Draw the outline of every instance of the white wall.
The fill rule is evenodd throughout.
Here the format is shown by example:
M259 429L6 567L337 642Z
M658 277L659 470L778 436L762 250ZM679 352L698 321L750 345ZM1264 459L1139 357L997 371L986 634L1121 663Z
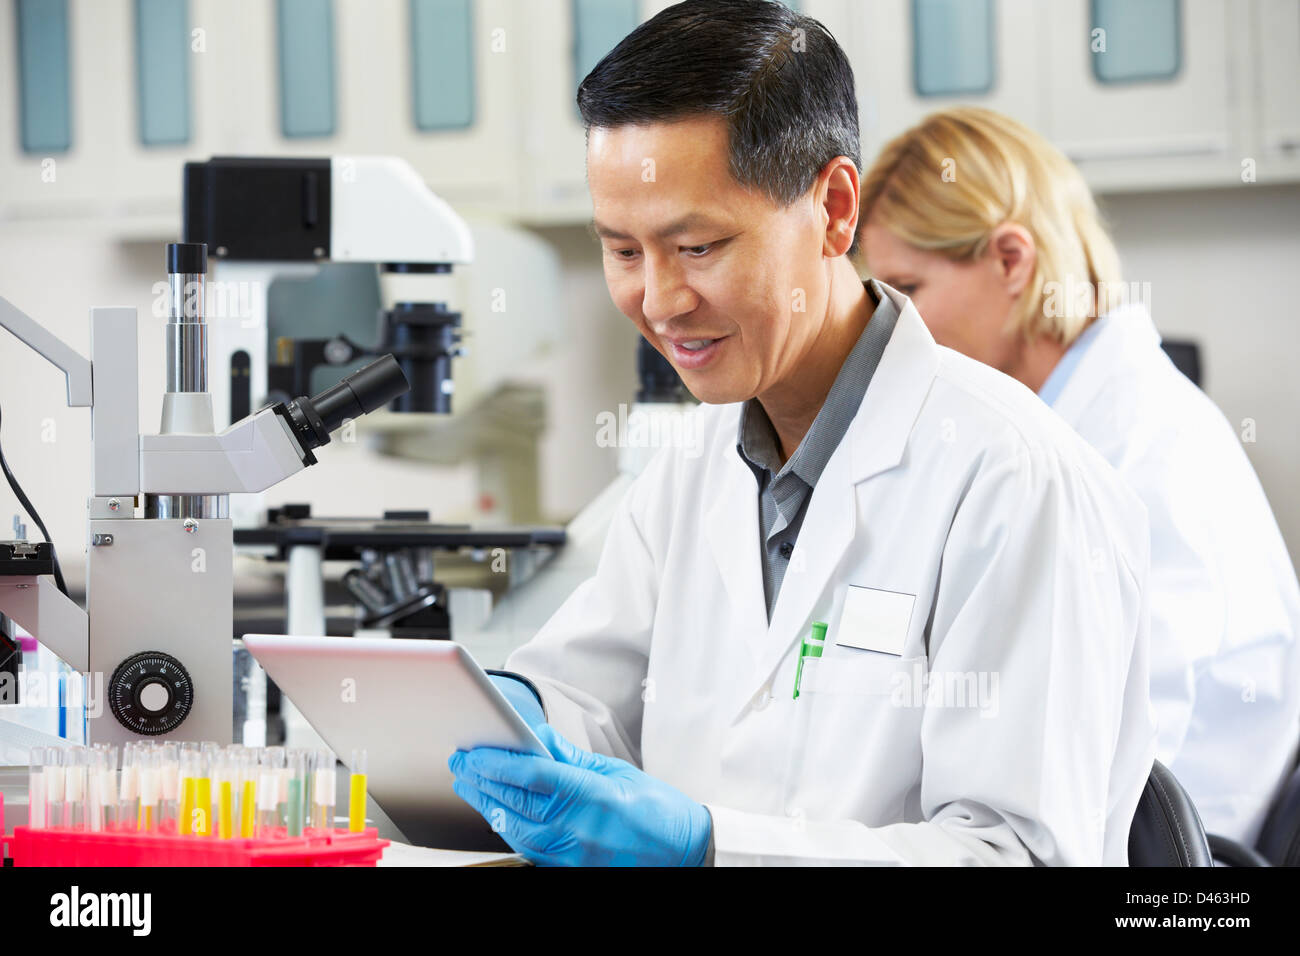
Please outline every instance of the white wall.
M1294 563L1300 565L1300 360L1300 325L1297 320L1296 278L1300 259L1300 186L1243 185L1229 189L1116 195L1101 199L1122 259L1125 281L1151 284L1151 308L1157 326L1165 336L1196 339L1201 345L1203 385L1241 436L1243 419L1254 419L1256 441L1243 445L1260 478L1286 540Z

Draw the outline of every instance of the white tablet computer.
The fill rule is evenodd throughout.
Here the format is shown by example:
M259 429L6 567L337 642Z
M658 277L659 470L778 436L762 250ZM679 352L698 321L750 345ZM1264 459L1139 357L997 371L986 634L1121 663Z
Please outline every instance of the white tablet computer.
M366 748L368 763L368 791L411 844L448 849L509 850L487 821L454 793L447 760L455 750L491 746L550 757L542 743L464 647L450 641L248 634L242 638L246 647L340 759L348 761L354 748Z

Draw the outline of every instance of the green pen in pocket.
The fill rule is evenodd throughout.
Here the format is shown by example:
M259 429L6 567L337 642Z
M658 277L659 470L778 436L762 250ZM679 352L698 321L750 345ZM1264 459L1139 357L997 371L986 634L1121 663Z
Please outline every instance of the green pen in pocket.
M823 652L827 626L825 622L816 621L812 623L810 636L802 642L798 663L792 699L798 699L803 667L806 658L820 658Z

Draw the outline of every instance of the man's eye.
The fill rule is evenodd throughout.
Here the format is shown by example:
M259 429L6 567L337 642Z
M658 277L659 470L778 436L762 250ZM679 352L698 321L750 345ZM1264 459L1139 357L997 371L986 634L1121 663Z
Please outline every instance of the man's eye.
M630 249L619 249L611 251L615 258L629 260L636 255L636 250Z
M710 243L701 245L686 247L682 247L683 251L688 253L695 257L699 257L708 253L714 244Z

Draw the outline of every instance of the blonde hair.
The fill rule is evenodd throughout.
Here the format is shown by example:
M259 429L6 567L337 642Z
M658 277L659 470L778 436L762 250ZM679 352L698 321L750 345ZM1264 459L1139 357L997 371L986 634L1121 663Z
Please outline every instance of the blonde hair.
M1118 255L1105 229L1091 193L1076 167L1045 139L1009 117L978 107L957 107L933 114L886 145L862 181L859 229L872 219L915 248L937 252L955 261L981 257L995 228L1008 221L1024 227L1033 237L1037 255L1033 275L1023 293L1009 329L1031 339L1047 336L1069 346L1095 314L1104 314L1123 297Z

